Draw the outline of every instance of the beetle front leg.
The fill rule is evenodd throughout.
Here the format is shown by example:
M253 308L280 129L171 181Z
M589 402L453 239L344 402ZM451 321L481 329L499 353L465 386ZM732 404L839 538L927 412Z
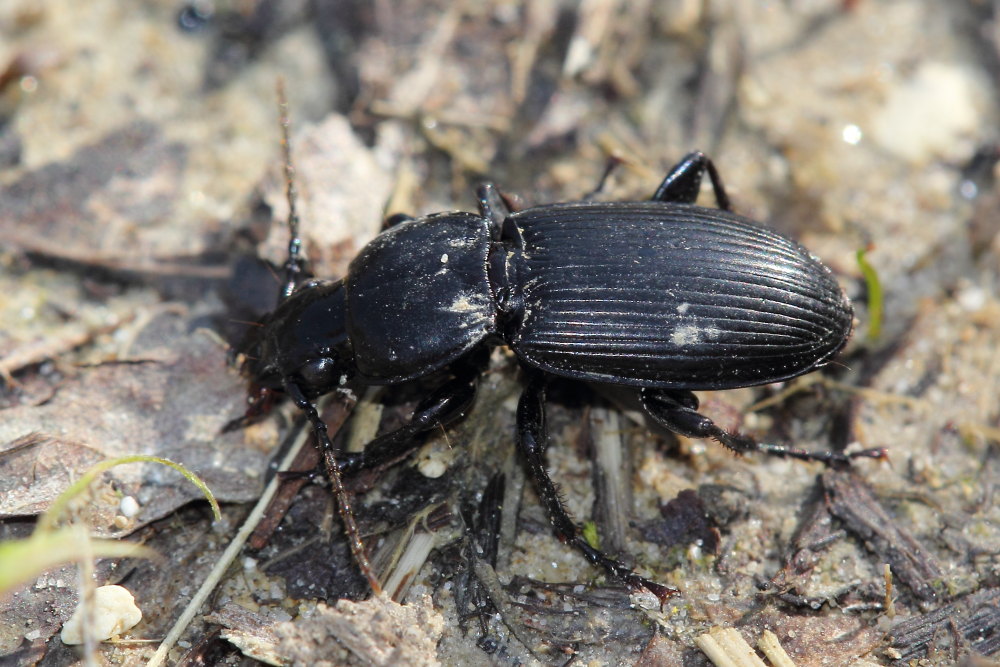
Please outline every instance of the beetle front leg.
M670 171L651 198L652 201L692 204L697 200L704 174L708 173L719 208L727 211L731 210L730 200L726 192L720 176L712 160L700 151L693 151L687 155L675 166Z
M340 470L346 474L360 470L387 466L404 458L421 445L419 436L435 428L450 424L465 415L474 402L480 370L473 364L463 364L456 371L455 377L438 388L418 404L409 422L395 430L378 437L366 446L363 452L338 456Z
M885 449L873 449L847 454L839 452L811 452L786 446L762 443L742 434L733 434L718 426L710 419L697 412L698 398L691 391L655 389L645 388L640 393L640 400L645 411L658 423L674 433L693 438L713 438L737 454L758 451L771 455L810 461L819 461L828 464L844 464L855 458L886 458Z
M544 455L547 445L547 433L545 423L545 377L536 374L529 382L519 400L517 411L517 421L518 447L525 459L536 489L559 539L578 548L592 564L602 567L621 582L633 592L650 591L662 602L679 591L653 582L638 575L621 562L606 555L594 547L583 537L579 528L569 515L559 496L557 488L546 470Z

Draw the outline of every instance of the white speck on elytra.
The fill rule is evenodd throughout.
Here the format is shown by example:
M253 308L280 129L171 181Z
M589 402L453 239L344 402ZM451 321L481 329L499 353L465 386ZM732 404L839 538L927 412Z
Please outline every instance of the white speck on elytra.
M671 335L671 342L678 346L683 346L694 345L709 341L718 338L720 331L714 327L704 328L693 325L683 325L675 328Z

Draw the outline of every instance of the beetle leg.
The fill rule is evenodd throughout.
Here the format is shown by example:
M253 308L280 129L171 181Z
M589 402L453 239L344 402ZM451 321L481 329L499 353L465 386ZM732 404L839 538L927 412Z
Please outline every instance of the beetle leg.
M833 451L812 452L786 446L766 443L758 443L758 449L762 452L774 456L792 458L800 460L823 462L828 465L841 465L849 463L853 458L871 458L881 460L888 460L888 450L884 448L873 448L848 453Z
M726 192L720 176L713 162L702 151L693 151L687 155L676 165L672 168L651 198L654 201L693 204L698 198L702 179L707 171L711 182L718 207L727 211L731 210L730 200Z
M479 185L476 190L478 205L481 215L490 221L494 230L494 237L498 238L504 221L511 213L510 208L497 187L494 183L488 182Z
M702 438L713 438L735 452L740 453L761 450L760 445L750 437L739 434L732 434L718 426L710 419L697 412L698 400L690 391L665 390L645 388L640 393L640 398L643 408L655 421L671 431L687 437Z
M559 496L557 488L546 470L544 455L547 445L547 436L545 424L545 377L539 374L532 377L520 398L517 409L517 419L518 447L525 459L536 489L559 539L579 549L592 564L602 567L634 592L649 591L658 597L661 602L676 594L676 590L648 580L638 575L621 562L606 555L591 545L583 536L579 528L569 515Z
M387 466L404 458L421 445L420 435L435 428L449 424L464 416L474 402L480 369L473 364L461 364L456 369L456 376L434 391L418 404L410 421L397 429L378 437L366 446L363 452L352 454L343 454L338 459L340 469L346 474L363 469Z
M598 195L602 193L611 175L618 167L624 163L623 159L616 155L612 155L607 158L604 170L596 186L590 191L584 194L581 198L582 201L590 201L595 199Z
M520 229L512 221L510 217L513 211L519 210L519 203L517 198L506 195L493 183L486 182L479 185L476 192L480 215L490 222L492 237L494 241L507 241L519 247L523 246Z
M382 226L382 231L386 230L408 221L414 220L414 217L408 214L402 213L396 213L384 219Z
M782 445L760 443L745 435L731 433L718 426L710 419L697 412L698 400L691 391L652 389L641 390L640 399L644 409L655 421L671 431L687 437L712 438L738 454L755 451L775 456L822 462L830 465L847 463L852 459L861 457L882 459L887 458L887 451L881 448L864 450L847 454L833 451L813 452Z

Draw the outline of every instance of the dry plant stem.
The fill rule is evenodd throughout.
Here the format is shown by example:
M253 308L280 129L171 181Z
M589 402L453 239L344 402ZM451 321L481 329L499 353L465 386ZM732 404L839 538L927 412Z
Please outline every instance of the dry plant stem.
M511 633L512 637L510 641L516 649L518 644L538 665L543 663L536 657L546 651L541 641L532 641L533 637L525 632L527 626L520 627L506 619L517 619L519 615L514 604L507 595L494 569L483 559L477 557L473 559L472 565L476 579L484 586L486 594L498 611L500 619Z
M764 663L735 628L714 627L710 631L699 636L695 640L696 644L716 667L766 667Z
M893 583L891 566L888 562L883 565L884 589L884 608L889 619L895 618L895 609L893 597Z
M377 434L383 411L383 407L379 400L383 387L373 385L365 389L364 393L353 411L346 442L343 446L343 451L350 453L358 453L363 452L367 444L373 441Z
M236 558L263 515L280 484L280 476L276 475L268 484L257 503L236 535L223 553L202 584L149 661L146 667L158 667L164 664L168 654L207 599L231 564ZM306 442L308 434L304 428L299 434L278 468L279 472L288 470L300 450Z
M83 637L84 641L83 652L83 660L85 667L97 667L96 653L97 647L97 641L94 635L95 618L96 614L95 602L94 557L89 536L81 543L81 559L78 567L80 580L80 592L86 621L83 628Z
M827 378L821 375L813 374L798 379L774 395L757 402L746 408L746 412L756 412L779 404L794 394L801 392L813 385L819 385L832 389L855 395L879 405L886 404L896 404L905 405L915 409L926 408L930 405L928 401L910 396L894 394L870 388L851 385Z
M773 667L795 667L795 663L784 649L776 635L770 630L764 630L758 641L758 647L765 655Z

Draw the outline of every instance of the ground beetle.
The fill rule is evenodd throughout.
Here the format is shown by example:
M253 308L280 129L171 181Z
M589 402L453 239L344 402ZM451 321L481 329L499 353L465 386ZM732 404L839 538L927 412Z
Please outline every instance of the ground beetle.
M527 381L517 408L517 443L558 536L634 590L650 590L662 599L675 591L646 580L587 543L565 509L546 470L545 385L549 375L636 388L647 415L667 429L689 437L714 438L735 452L762 450L801 457L813 456L730 433L696 411L699 403L692 391L737 388L786 380L822 367L844 346L852 330L852 307L829 269L801 245L730 211L729 201L714 164L701 152L692 152L671 170L649 201L559 203L511 212L492 185L479 188L479 213L453 212L399 220L363 248L342 280L300 282L299 243L294 221L285 297L244 342L245 370L260 388L287 393L310 418L335 472L352 472L401 459L416 448L417 435L460 418L470 407L491 346L507 345L520 360ZM330 392L363 386L402 383L445 370L450 378L418 405L409 424L376 440L360 454L335 455L312 401ZM707 171L719 209L694 205ZM349 527L358 557L372 582L354 526Z

